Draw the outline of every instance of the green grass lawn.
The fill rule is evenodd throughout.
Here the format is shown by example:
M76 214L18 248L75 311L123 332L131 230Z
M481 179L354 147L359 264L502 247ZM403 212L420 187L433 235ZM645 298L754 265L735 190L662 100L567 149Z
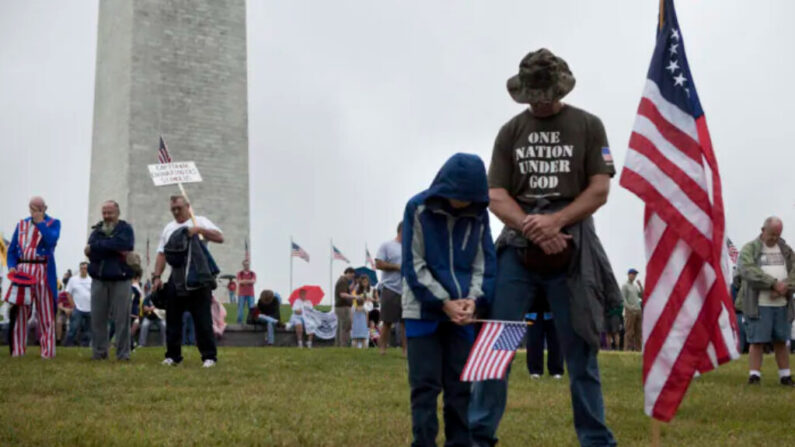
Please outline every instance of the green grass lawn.
M406 365L397 348L382 358L375 350L268 348L221 348L217 368L202 370L196 349L188 346L184 363L176 368L161 366L162 348L146 348L135 351L131 363L91 362L88 348L59 348L56 360L40 360L37 348L31 348L26 357L11 359L4 352L0 358L0 395L3 401L0 426L0 446L144 445L383 446L409 445L411 432ZM773 380L777 375L772 357L765 356L762 387L746 387L746 357L699 378L691 388L674 422L663 428L663 446L731 446L792 445L795 440L795 389L784 389ZM499 432L502 446L543 446L576 445L567 382L545 378L532 382L524 368L525 354L519 353L510 386L508 407ZM608 422L621 445L648 445L649 419L641 412L640 357L635 353L601 353L600 359Z

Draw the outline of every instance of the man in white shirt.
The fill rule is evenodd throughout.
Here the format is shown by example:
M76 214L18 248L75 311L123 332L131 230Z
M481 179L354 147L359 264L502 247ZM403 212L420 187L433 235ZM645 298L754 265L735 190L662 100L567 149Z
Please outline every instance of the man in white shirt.
M376 269L381 270L381 301L380 318L383 324L382 331L379 341L380 353L385 354L390 342L391 326L396 325L401 335L401 346L405 357L406 353L406 342L405 331L402 324L402 284L403 280L401 272L402 252L402 221L398 224L396 237L382 244L377 251L375 262Z
M172 265L172 270L170 275L166 311L167 350L163 364L175 366L182 361L181 351L182 335L182 316L185 311L190 312L194 319L197 346L200 352L204 368L214 367L217 361L217 350L213 331L211 306L212 300L212 291L210 287L202 287L187 289L185 285L187 278L185 267L176 267ZM211 242L223 243L224 239L221 229L204 216L192 216L190 204L181 194L170 197L170 209L175 221L168 223L163 230L157 250L156 264L152 278L154 292L163 288L161 277L166 265L165 248L172 236L181 228L187 228L187 234L190 239L197 235L205 240L199 243Z
M69 328L64 345L71 346L75 344L75 337L80 333L80 346L88 346L91 338L91 294L92 280L88 273L88 262L81 262L79 268L79 272L78 276L72 276L66 286L66 292L70 300L75 305L69 320Z
M748 243L742 248L738 264L742 280L736 306L742 309L746 326L746 334L749 345L749 385L760 385L763 347L766 343L773 343L779 373L779 380L782 385L790 387L795 385L791 376L786 342L789 337L794 314L792 294L795 289L795 256L792 250L781 237L784 225L778 217L770 217L765 220L761 234L757 239Z

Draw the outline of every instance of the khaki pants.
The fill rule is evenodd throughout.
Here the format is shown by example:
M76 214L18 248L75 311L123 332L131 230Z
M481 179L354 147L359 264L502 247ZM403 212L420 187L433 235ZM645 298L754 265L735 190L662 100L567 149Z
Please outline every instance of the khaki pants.
M640 351L642 347L642 310L634 310L626 309L625 314L625 334L626 350L636 351Z
M335 313L338 319L336 339L335 340L335 346L340 347L348 347L351 345L350 338L352 326L351 311L351 307L335 307Z

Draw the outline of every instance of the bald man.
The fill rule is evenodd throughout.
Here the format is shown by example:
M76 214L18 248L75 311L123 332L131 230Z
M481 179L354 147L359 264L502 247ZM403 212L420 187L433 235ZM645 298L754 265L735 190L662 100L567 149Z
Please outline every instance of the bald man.
M31 314L32 306L36 306L40 330L41 358L51 358L55 357L55 318L57 294L57 278L54 252L60 233L60 221L46 214L47 206L43 198L34 196L29 203L30 217L21 220L16 227L8 249L7 260L10 274L22 274L32 277L35 282L31 285L12 285L3 299L11 303L9 346L13 357L24 355L26 351L28 329L27 324Z
M761 368L764 343L773 343L780 384L789 387L793 386L786 343L790 336L790 330L794 314L792 295L795 290L795 278L793 249L782 240L783 223L778 217L770 217L765 220L759 237L745 245L741 251L738 263L741 279L741 285L738 293L736 307L742 309L745 319L747 341L749 345L749 357L750 369L748 383L753 386L761 383Z

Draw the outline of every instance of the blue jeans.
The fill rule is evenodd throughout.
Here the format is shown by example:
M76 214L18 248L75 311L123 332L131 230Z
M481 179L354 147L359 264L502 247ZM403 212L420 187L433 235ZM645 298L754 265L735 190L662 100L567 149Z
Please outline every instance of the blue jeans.
M744 317L742 312L736 312L736 316L739 332L739 344L738 348L740 353L743 353L747 351L748 347L745 325Z
M267 324L267 345L274 345L274 325L280 321L270 316L264 315L258 315L258 321Z
M91 331L91 313L79 311L75 308L70 317L68 333L64 343L65 346L73 346L75 343L75 338L77 335L79 330L81 337L81 339L78 345L86 347L90 345L92 332Z
M238 304L237 323L239 324L243 323L244 311L254 307L254 296L249 296L239 295L238 298Z
M441 322L434 333L419 337L411 337L407 338L408 368L412 421L413 447L435 446L438 429L437 407L439 394L443 393L443 411L445 434L445 446L471 446L471 438L467 425L467 412L470 393L470 384L459 380L473 342L461 334L460 327L448 322Z
M548 276L528 271L522 263L516 249L510 247L499 251L495 298L490 315L491 319L520 321L531 306L538 290L543 290L551 308L558 337L568 370L575 428L581 446L616 446L616 441L605 423L604 408L597 359L597 349L592 347L573 331L569 306L570 294L564 273ZM506 379L476 382L473 387L469 410L470 428L475 445L492 445L496 440L496 432L505 409L507 398L507 374Z
M235 304L237 303L236 296L235 292L230 290L228 293L229 293L229 299L230 304Z
M167 343L166 330L166 323L164 320L157 318L159 319L154 320L147 317L143 317L142 319L139 336L139 346L143 347L147 345L148 334L151 325L157 327L160 334L161 340L161 344L165 347Z

